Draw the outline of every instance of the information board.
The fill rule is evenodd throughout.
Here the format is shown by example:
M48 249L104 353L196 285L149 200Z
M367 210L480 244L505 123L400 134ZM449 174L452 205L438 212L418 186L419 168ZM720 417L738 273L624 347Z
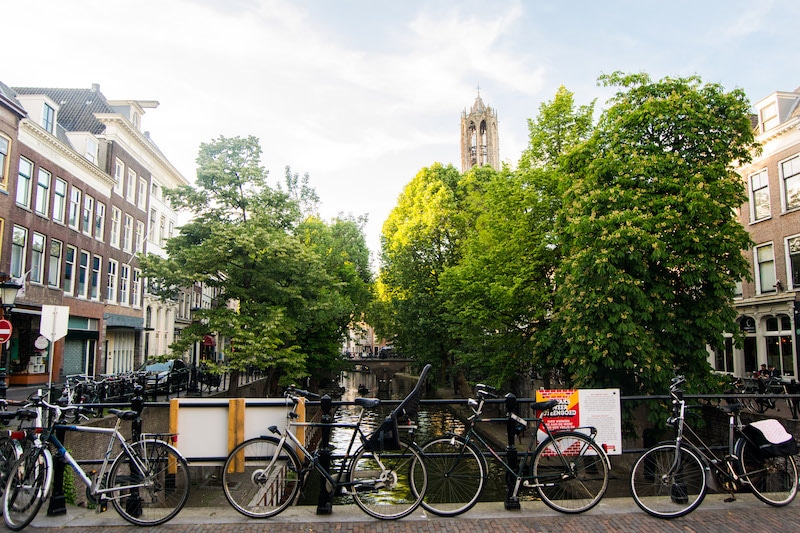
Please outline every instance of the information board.
M597 428L596 442L604 447L608 455L618 455L622 453L621 406L619 389L541 389L536 391L536 400L541 401L553 399L557 399L560 403L544 417L551 432L576 429L591 426Z

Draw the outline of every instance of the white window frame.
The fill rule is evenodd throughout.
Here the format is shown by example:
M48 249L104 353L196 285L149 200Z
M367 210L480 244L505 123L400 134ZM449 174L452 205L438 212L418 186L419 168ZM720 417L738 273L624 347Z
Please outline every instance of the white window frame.
M120 274L119 297L119 301L120 305L128 306L129 302L129 295L130 273L131 269L129 264L124 263L120 265Z
M107 284L106 301L112 303L117 303L117 286L119 267L119 263L117 260L109 259L108 263Z
M34 163L24 157L20 157L16 194L16 204L27 209L30 209ZM27 171L22 171L24 166Z
M768 219L771 215L769 176L767 169L763 169L750 175L748 179L749 200L750 208L751 222L755 222ZM761 191L765 191L766 197L766 214L761 214L757 212L757 199Z
M147 182L145 178L139 176L138 200L137 205L140 209L145 210L147 203Z
M87 299L89 294L91 264L90 263L91 257L88 251L81 250L79 254L79 262L78 262L76 295L80 298Z
M63 243L56 239L51 238L49 247L48 248L48 286L54 288L59 288L61 285L61 263L63 252Z
M68 207L68 226L72 229L79 231L80 229L81 207L81 201L82 193L81 189L72 186L70 193Z
M144 222L136 220L135 246L134 253L144 253L144 237L145 227Z
M14 225L12 233L11 264L11 276L18 278L24 275L26 271L27 244L28 229L21 226Z
M119 248L120 244L120 235L122 219L122 211L118 208L116 206L112 206L111 228L110 237L110 242L111 246L115 248Z
M136 172L132 169L128 169L128 172L126 188L126 198L129 202L134 203L135 201L135 196L137 180L137 176Z
M119 196L123 196L124 187L125 169L125 165L123 161L116 157L115 162L115 179L114 190Z
M140 308L141 306L141 270L134 268L133 271L133 276L131 282L131 304L133 307Z
M55 130L56 116L56 110L51 106L48 103L44 103L43 106L42 121L41 125L48 133L54 134Z
M56 178L54 185L54 196L52 214L52 220L60 224L64 224L65 222L67 199L68 183L64 180L60 178Z
M12 145L12 140L8 137L0 132L0 189L7 189L7 181L10 165L10 157Z
M90 295L90 300L99 301L101 296L100 293L103 260L102 256L94 255L91 262L91 272Z
M779 174L781 181L781 197L784 211L788 211L800 209L800 154L796 154L779 162L778 165ZM787 186L787 182L794 184L794 201L791 206L792 200L789 196L789 191Z
M102 242L104 239L105 217L106 215L106 205L103 203L98 201L96 204L95 212L94 235L95 239Z
M767 294L776 292L775 284L777 280L777 275L775 261L775 251L773 243L766 243L755 247L754 253L754 260L756 279L757 294Z
M39 167L37 175L36 190L36 194L34 202L34 210L36 214L45 217L49 217L50 197L50 188L52 180L52 174L48 171L40 167Z
M133 240L133 223L134 219L131 215L125 214L124 220L122 249L126 252L132 252Z
M94 197L86 193L84 196L82 216L82 230L85 235L92 236L94 225Z
M33 232L31 242L31 267L29 277L31 283L39 285L44 284L45 255L46 249L46 236L40 233Z
M76 287L78 251L76 247L67 244L64 256L64 262L65 266L64 275L64 291L65 295L73 295Z

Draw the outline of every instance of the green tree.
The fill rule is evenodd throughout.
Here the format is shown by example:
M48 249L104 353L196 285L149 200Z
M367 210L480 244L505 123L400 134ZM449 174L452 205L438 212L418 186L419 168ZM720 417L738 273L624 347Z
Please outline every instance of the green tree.
M735 283L748 276L748 266L741 252L750 246L749 236L732 214L746 199L743 183L732 168L736 163L748 161L755 146L747 99L741 90L726 92L717 84L702 84L699 78L665 78L654 83L646 74L625 75L618 73L600 78L604 84L620 87L590 139L570 155L564 166L571 180L557 228L564 239L564 260L557 273L556 319L569 348L562 358L578 386L620 386L625 393L663 393L676 368L703 381L709 377L706 346L721 347L723 332L736 332L732 298Z
M197 185L167 191L176 206L190 211L194 216L166 246L168 257L148 256L142 260L144 273L164 297L171 297L177 288L200 282L219 291L217 307L196 314L202 320L183 330L180 338L171 348L179 354L209 331L216 331L231 341L225 361L233 371L258 369L288 381L330 368L340 352L343 326L365 303L362 293L370 278L364 276L364 246L360 227L342 220L329 227L317 219L305 217L305 212L316 205L316 196L303 180L286 168L286 190L268 185L267 174L260 164L261 152L257 138L221 137L199 147Z
M446 306L452 317L453 331L460 349L457 360L471 378L489 381L525 394L531 369L545 374L554 364L551 354L561 346L550 325L554 299L553 273L560 260L561 248L558 236L554 230L555 218L561 207L560 185L563 180L557 165L564 153L586 138L591 131L593 105L576 107L572 93L561 87L550 102L541 104L536 120L529 120L529 144L522 157L517 171L486 174L486 169L474 170L464 177L465 184L473 181L482 184L470 187L468 212L478 213L465 240L463 256L458 264L447 269L442 279L443 292L447 294Z
M460 174L452 165L444 166L438 163L421 170L402 192L396 205L383 225L379 295L382 299L383 320L378 323L387 325L393 341L400 352L421 362L434 364L442 372L449 364L449 353L451 345L439 283L439 278L446 267L457 263L460 256L459 242L464 230L455 224L459 207L459 184Z

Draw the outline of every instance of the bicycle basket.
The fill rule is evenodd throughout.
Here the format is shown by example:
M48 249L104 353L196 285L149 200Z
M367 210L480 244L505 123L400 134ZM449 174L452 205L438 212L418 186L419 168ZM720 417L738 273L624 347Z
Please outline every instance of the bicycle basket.
M768 419L754 422L744 427L742 431L744 435L754 443L758 448L760 456L764 458L794 455L798 453L798 446L793 436L787 432L783 426L778 420L772 419Z

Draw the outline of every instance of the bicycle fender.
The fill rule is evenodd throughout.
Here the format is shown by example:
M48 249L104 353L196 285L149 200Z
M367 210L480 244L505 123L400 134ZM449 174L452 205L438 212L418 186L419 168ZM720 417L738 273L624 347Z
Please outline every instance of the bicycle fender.
M565 435L579 437L583 439L588 439L595 444L597 444L593 439L584 433L576 431L560 431L553 433L553 437ZM602 446L598 445L598 448L602 454L602 458L610 472L612 467L608 454L603 450ZM549 437L539 443L534 453L538 455L545 446L553 439Z

